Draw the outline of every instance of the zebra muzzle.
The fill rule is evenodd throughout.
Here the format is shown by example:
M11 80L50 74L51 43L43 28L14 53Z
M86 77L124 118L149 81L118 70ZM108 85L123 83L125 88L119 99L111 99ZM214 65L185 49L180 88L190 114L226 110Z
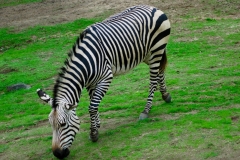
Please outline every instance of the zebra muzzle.
M64 150L58 149L53 150L53 152L54 156L58 158L58 159L62 159L66 157L70 154L70 150L68 148L66 149L62 149Z

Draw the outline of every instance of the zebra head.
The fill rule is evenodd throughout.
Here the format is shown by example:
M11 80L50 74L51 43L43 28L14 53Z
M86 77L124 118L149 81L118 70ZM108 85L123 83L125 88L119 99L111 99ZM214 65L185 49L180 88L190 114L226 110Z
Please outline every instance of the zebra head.
M76 134L79 130L80 125L80 121L76 114L76 105L67 104L66 102L57 103L55 107L51 105L53 104L53 99L48 95L40 89L38 89L37 92L39 97L45 102L52 106L51 113L50 111L49 117L49 121L52 127L53 134L52 141L52 149L53 153L57 158L62 159L67 156L68 156L70 152L69 150L70 146L71 146Z

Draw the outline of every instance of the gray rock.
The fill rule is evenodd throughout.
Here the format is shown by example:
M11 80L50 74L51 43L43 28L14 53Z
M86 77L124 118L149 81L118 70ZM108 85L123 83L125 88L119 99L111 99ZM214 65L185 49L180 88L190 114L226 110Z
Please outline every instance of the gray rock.
M30 89L31 87L32 86L22 83L18 83L7 87L7 91L15 91L21 89Z

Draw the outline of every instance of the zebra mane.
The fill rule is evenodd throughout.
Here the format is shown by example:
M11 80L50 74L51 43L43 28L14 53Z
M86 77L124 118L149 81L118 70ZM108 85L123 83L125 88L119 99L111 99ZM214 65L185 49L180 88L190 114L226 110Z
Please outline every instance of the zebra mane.
M86 35L88 31L89 27L87 28L81 32L77 39L75 44L73 45L72 49L68 52L68 56L65 60L64 65L60 70L59 74L54 86L53 93L54 100L53 101L53 108L56 108L56 98L55 98L57 95L58 89L60 85L61 79L64 78L64 74L65 74L70 62L71 57L75 54L75 48L77 44L78 46Z
M139 8L148 7L150 6L144 5L135 5L137 6L130 7L123 11L119 13L113 15L109 17L103 21L101 22L106 23L110 22L115 21L122 18L124 16L135 9Z
M72 49L70 52L69 50L68 57L66 59L64 63L64 65L60 70L59 75L58 73L58 77L55 83L53 91L53 98L54 96L52 106L54 108L56 108L56 98L59 86L60 86L61 79L64 77L64 73L66 72L67 67L69 64L69 60L72 56L74 54ZM76 45L72 46L75 47L75 46Z
M131 7L124 11L113 15L102 21L102 23L106 23L114 21L120 18L125 14L129 12L138 6L133 6L135 7Z
M86 28L84 31L83 30L81 34L80 32L80 36L77 40L78 43L80 39L81 42L85 36L87 32Z

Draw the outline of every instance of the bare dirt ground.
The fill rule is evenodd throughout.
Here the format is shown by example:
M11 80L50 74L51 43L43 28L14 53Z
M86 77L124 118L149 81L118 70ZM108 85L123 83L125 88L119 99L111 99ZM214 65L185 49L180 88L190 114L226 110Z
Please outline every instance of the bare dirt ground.
M194 0L173 0L169 1L165 0L123 0L68 0L42 0L42 2L36 3L24 4L16 6L0 8L0 27L13 27L17 30L21 30L27 28L31 26L40 25L53 25L57 23L62 23L66 22L73 21L80 18L90 18L102 15L110 12L115 13L122 11L128 7L140 4L145 4L154 6L164 11L168 16L172 22L181 21L183 17L190 15L197 19L213 18L229 18L240 17L240 13L236 11L240 9L240 2L235 1L231 3L223 0L218 0L218 3L214 5L209 5L209 2ZM219 17L213 13L217 10L226 13L226 15Z

